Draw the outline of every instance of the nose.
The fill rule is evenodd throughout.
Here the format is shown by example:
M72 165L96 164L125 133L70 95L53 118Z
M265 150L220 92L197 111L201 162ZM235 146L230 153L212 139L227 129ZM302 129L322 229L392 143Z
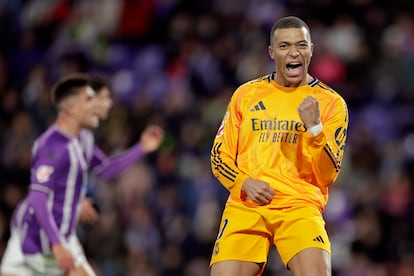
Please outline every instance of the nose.
M294 45L292 45L289 49L289 55L293 56L291 57L295 57L299 56L299 51L298 51L296 46Z

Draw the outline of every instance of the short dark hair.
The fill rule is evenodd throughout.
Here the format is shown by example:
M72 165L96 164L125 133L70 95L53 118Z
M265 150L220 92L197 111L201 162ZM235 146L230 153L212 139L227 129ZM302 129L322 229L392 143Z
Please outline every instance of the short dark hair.
M51 97L53 103L57 106L65 99L70 96L75 95L79 93L79 88L91 85L91 81L90 77L86 74L79 73L75 73L69 75L62 78L53 86L52 91Z
M97 93L98 95L101 90L101 89L106 88L110 88L109 84L101 77L99 76L92 76L91 79L91 85L92 89L95 91L96 95Z
M274 34L274 32L278 29L296 28L300 28L305 27L308 31L310 35L310 29L308 25L301 19L295 16L287 16L282 18L281 18L277 21L276 21L272 27L270 34L270 43L272 42L272 38Z

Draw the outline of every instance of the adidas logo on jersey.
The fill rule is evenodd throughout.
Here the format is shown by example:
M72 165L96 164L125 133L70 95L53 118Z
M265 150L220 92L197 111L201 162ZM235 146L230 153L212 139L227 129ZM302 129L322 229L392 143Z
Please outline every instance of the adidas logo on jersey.
M321 242L321 243L325 243L322 237L320 235L316 237L312 240L314 241Z
M249 110L252 112L262 110L266 110L266 108L262 101L259 101L254 107Z

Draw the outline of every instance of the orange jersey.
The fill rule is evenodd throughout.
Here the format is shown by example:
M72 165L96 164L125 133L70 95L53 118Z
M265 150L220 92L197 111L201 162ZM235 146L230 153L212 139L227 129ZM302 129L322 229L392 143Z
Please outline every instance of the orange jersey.
M345 101L341 96L317 79L306 85L295 88L283 87L275 82L272 74L241 85L236 91L232 97L221 125L216 135L211 153L211 163L213 173L218 179L230 192L229 200L237 201L249 205L258 205L246 197L246 194L241 190L244 180L249 177L267 182L275 190L275 194L268 208L282 208L300 204L311 204L323 211L328 199L328 188L336 179L340 171L347 133L348 121L348 113ZM297 108L306 96L313 96L319 101L320 117L323 128L319 134L313 137L300 119Z

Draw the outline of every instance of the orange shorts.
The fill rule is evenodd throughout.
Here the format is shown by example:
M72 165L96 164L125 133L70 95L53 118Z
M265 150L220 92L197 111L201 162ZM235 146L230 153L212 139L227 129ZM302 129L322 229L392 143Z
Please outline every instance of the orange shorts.
M325 227L325 223L321 213L316 207L308 206L303 206L279 209L270 209L265 206L253 207L246 206L236 202L228 201L223 213L219 231L214 247L210 264L226 260L237 260L258 263L266 263L270 247L274 243L285 267L291 258L304 249L317 247L322 249L331 254L330 243Z

